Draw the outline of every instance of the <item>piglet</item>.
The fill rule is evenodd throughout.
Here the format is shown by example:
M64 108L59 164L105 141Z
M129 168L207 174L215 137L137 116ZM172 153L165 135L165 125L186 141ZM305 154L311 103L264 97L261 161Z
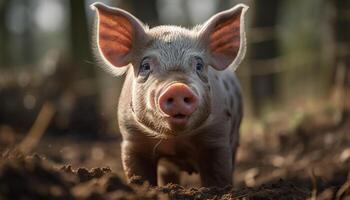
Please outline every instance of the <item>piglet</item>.
M95 39L97 54L103 66L110 72L116 75L121 75L126 72L126 77L119 101L118 112L120 130L122 135L121 152L122 163L125 174L129 181L133 176L137 176L153 185L164 184L178 181L178 172L182 170L190 173L199 172L203 186L221 186L232 185L235 156L239 141L239 130L242 117L242 103L240 86L234 72L244 57L246 49L246 44L244 26L244 17L248 7L241 4L213 16L203 24L190 29L167 25L150 28L129 13L121 9L109 7L101 3L95 3L90 6L97 12ZM164 161L162 166L157 169L160 159Z

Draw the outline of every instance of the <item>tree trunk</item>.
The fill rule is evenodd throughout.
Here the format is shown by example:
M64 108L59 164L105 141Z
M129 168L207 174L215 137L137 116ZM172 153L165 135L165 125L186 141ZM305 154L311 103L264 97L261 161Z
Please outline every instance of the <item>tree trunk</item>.
M340 91L341 95L340 96L340 105L342 110L340 124L341 124L350 119L350 19L349 15L350 11L350 0L331 0L332 11L334 11L332 17L333 37L334 47L333 64L334 62L333 75L333 84L335 89Z
M9 43L9 34L8 30L6 26L6 18L7 12L6 12L8 7L9 1L1 1L0 6L0 68L7 67L8 67L9 63L9 47L8 49Z
M131 3L135 16L139 18L142 21L152 26L158 25L159 21L159 18L157 9L156 0L141 1L137 0L132 0Z
M21 45L20 49L17 50L21 52L21 56L25 64L33 64L35 59L35 56L37 48L35 48L34 35L32 27L33 23L32 18L32 13L28 12L27 11L24 17L24 23L30 25L25 26L24 32L21 35ZM29 10L31 5L33 2L32 1L22 0L21 3L22 5L23 3L26 8L26 10ZM33 48L28 48L31 47Z
M250 63L252 74L251 82L252 102L253 106L254 114L259 114L262 108L266 103L270 102L276 97L277 93L276 82L277 84L277 75L273 73L259 74L254 74L255 71L264 72L264 68L270 68L271 66L276 64L275 60L279 55L279 50L278 43L276 35L276 25L279 6L281 2L280 0L266 0L262 1L255 1L255 11L254 16L252 21L252 25L253 29L252 38L258 38L253 35L265 35L257 40L250 41L250 46L248 50L250 52L248 56L249 56L251 61Z
M85 9L85 1L75 0L70 0L70 36L71 50L71 54L75 63L85 75L93 76L95 71L95 67L91 64L93 60L92 57L90 41L90 33L88 29L86 16Z

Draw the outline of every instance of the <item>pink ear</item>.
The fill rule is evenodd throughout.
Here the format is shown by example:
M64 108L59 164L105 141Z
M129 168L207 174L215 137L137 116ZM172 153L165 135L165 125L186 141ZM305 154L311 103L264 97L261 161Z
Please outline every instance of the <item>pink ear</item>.
M244 15L248 7L242 4L240 4L229 10L224 11L215 15L206 22L200 32L200 36L206 46L209 50L209 54L211 65L218 70L223 70L232 64L235 68L243 58L245 53L245 42L244 19Z
M97 34L96 36L98 49L103 59L106 63L115 67L122 67L128 65L131 61L132 54L136 44L140 45L144 40L146 36L145 31L141 22L129 13L123 10L115 8L108 7L101 3L96 3L91 5L91 8L96 10L98 15L97 30Z

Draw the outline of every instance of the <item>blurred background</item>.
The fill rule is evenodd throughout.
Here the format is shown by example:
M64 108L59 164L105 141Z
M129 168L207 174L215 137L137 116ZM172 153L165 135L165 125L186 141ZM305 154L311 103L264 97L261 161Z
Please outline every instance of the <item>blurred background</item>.
M306 120L311 114L320 117L316 121L322 123L342 124L349 118L350 102L349 90L350 86L350 0L219 0L150 0L146 1L130 0L101 0L101 2L127 10L149 25L172 24L187 27L202 23L215 13L230 8L239 2L249 5L246 29L247 33L248 50L244 62L237 70L244 92L245 114L242 131L244 137L296 127L302 123L309 125L310 121ZM13 145L18 141L26 144L28 150L32 150L42 137L76 137L80 139L113 138L118 142L117 109L118 96L123 82L123 77L113 77L98 67L93 56L91 43L95 13L88 7L94 0L0 0L0 149ZM103 156L103 150L97 148L92 150L91 156L98 158ZM46 143L42 148L50 149L57 139ZM65 155L65 149L60 148L60 152Z
M349 87L349 56L350 28L349 1L343 0L294 0L242 1L223 0L219 1L205 0L153 0L145 2L138 1L104 0L106 4L122 8L132 13L149 25L172 24L188 27L202 23L215 13L227 9L240 2L250 6L247 19L248 51L245 61L237 71L245 92L246 117L261 120L268 118L270 111L279 111L278 119L283 115L300 117L304 109L324 103L331 111L342 105L344 100L350 98L344 96L343 87ZM53 105L54 113L49 123L49 129L51 133L82 134L89 136L117 132L116 115L117 101L123 78L115 78L104 72L98 67L92 54L91 37L95 14L89 7L93 0L0 0L0 125L5 125L15 129L27 130L33 123L45 102L49 102Z

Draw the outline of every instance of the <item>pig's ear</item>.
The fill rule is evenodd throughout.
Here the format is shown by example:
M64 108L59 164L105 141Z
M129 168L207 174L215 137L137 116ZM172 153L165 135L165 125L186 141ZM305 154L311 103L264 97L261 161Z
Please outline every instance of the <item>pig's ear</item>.
M248 8L245 4L240 4L228 10L219 13L210 18L202 27L199 32L199 37L200 39L208 50L210 61L211 66L218 70L223 70L231 65L233 67L234 71L240 63L243 58L245 54L246 48L246 42L244 26L244 17Z
M135 17L129 13L123 10L109 7L101 3L95 3L90 6L92 9L97 11L97 24L95 36L96 37L97 47L99 54L102 59L107 65L107 69L114 74L119 75L125 72L127 68L121 68L130 64L133 56L137 55L137 49L140 49L147 39L147 36L145 32L144 25Z

